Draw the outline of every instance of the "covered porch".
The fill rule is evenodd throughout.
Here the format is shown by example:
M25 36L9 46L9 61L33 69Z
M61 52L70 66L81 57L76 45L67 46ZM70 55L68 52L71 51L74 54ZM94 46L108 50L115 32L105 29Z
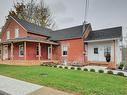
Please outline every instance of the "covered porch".
M6 63L19 64L17 63L22 64L41 64L43 62L53 62L51 61L57 60L57 56L56 55L57 51L58 43L47 40L43 39L45 40L35 38L27 37L25 38L19 38L11 40L5 41L6 42L1 42L1 52L2 50L1 55L1 63Z

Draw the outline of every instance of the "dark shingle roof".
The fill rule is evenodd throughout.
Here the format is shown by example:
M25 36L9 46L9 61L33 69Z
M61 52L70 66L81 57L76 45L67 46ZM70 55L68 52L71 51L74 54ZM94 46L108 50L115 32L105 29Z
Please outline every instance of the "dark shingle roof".
M26 41L39 42L48 43L57 44L59 44L52 41L45 39L37 38L29 36L25 37L17 38L6 40L8 41L1 42L4 43L9 43L13 42Z
M54 40L55 41L69 39L82 37L82 31L83 33L82 29L83 31L83 25L81 25L69 28L59 30L53 31L50 29L41 27L35 24L27 22L27 21L21 19L15 18L14 18L17 22L23 26L28 32L42 35L48 36L51 38L48 40Z
M52 35L50 39L50 40L54 40L55 41L69 39L82 37L83 27L83 25L81 25L73 27L60 30L59 30L52 32L52 34L50 35Z
M35 24L27 22L27 21L21 19L15 18L14 18L17 22L23 26L28 32L42 35L49 36L50 36L50 32L53 30L47 28L41 27Z
M122 37L122 27L116 27L112 28L104 29L101 30L91 31L86 40L87 41L92 40L96 40L107 39L118 38Z

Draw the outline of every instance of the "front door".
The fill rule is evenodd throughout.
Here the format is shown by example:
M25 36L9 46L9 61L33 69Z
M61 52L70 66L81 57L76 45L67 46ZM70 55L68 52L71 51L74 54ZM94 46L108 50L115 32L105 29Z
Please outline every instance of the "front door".
M3 46L3 60L9 59L8 58L8 46L6 45L7 46Z
M48 47L48 59L51 59L51 47Z

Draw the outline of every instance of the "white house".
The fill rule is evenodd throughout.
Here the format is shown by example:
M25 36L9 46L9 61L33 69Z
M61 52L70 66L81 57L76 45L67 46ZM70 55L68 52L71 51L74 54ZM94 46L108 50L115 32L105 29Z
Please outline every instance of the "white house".
M91 63L96 63L94 62L98 63L100 62L104 63L108 63L106 61L106 54L110 54L110 60L111 58L110 63L112 63L119 64L122 60L122 51L121 47L122 35L122 27L115 27L113 28L103 29L101 30L91 31L88 36L86 40L85 41L86 53L87 61Z

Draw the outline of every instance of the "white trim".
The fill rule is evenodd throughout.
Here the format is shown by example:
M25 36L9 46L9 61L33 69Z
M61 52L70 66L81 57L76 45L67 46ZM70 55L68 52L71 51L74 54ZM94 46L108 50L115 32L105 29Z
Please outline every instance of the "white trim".
M84 41L85 42L97 42L106 41L117 40L121 38L113 38L111 39L104 39L96 40Z
M21 44L19 46L19 57L24 57L24 55L20 55L20 47L23 46L23 52L24 50L24 46L25 45Z
M19 38L19 28L15 28L15 38Z
M10 31L7 31L6 34L6 40L10 39Z
M11 16L10 17L18 24L26 31L28 31L19 23Z
M51 47L48 47L48 59L51 59ZM49 51L50 48L50 53Z
M39 57L39 45L36 45L36 57ZM37 46L38 48L38 56L37 53ZM40 46L40 52L41 52L41 44ZM41 57L41 53L40 53L40 57Z
M68 56L68 45L62 45L61 51L62 53L63 58L64 57ZM67 47L67 55L63 55L64 47Z

